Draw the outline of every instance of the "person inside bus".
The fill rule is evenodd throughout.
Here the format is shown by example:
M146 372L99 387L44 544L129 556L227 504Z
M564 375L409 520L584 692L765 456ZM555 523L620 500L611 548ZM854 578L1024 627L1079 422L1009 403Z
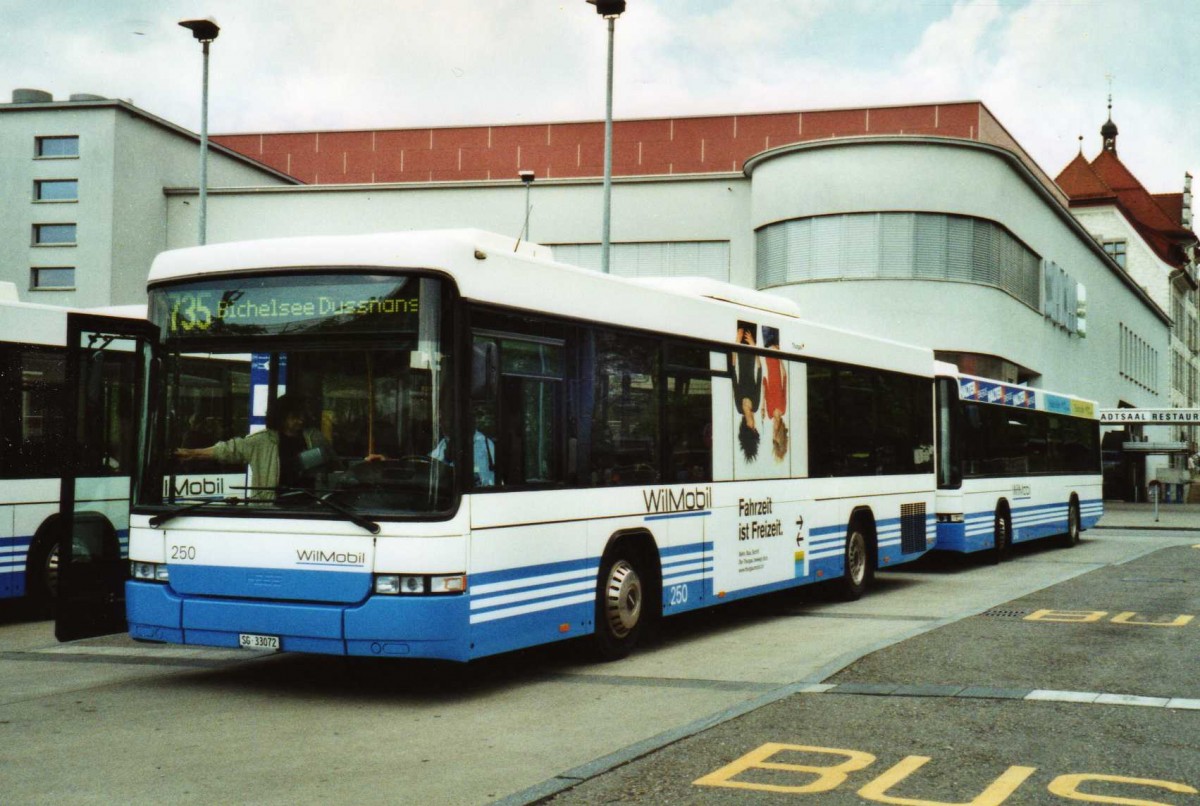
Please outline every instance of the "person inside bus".
M266 429L246 436L221 441L204 448L177 447L174 456L180 460L212 459L225 464L248 464L252 474L252 499L270 501L274 500L276 490L311 486L311 481L303 478L313 457L331 454L331 447L319 429L305 426L306 416L303 400L284 394L267 404Z
M480 429L490 430L490 417L482 406L477 406L475 412L475 425L473 444L474 487L491 487L496 485L495 442ZM450 438L444 434L430 453L431 458L453 466L453 457L450 451Z

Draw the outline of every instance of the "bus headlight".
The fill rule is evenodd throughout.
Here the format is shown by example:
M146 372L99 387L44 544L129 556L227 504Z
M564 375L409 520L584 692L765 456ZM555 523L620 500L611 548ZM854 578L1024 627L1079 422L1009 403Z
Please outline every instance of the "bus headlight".
M964 523L964 515L961 513L939 513L937 516L937 523Z
M133 579L146 581L169 582L169 575L168 566L164 564L136 561L131 561L131 575Z
M466 592L466 576L461 574L446 575L380 574L375 577L374 590L376 594L390 595L460 594Z

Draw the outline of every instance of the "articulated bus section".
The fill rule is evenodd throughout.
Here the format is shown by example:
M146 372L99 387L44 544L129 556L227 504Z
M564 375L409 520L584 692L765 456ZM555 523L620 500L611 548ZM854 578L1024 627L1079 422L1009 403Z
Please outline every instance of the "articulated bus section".
M939 432L938 549L964 553L990 551L1001 560L1012 544L1058 535L1065 545L1075 545L1081 532L1096 525L1103 513L1098 411L1094 402L1030 387L960 374L951 365L939 364L938 398Z

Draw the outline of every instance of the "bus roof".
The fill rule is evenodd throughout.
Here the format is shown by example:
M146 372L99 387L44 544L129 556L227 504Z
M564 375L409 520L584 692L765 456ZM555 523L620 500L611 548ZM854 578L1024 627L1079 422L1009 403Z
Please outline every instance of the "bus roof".
M146 305L99 308L76 308L22 301L6 297L0 292L0 342L34 344L49 346L65 346L67 314L72 313L82 313L120 318L146 319Z
M742 322L777 333L779 349L789 354L881 367L930 377L934 374L932 350L805 322L798 304L775 295L705 278L622 278L552 261L552 248L478 230L465 229L271 239L218 244L163 252L155 259L148 278L151 285L210 275L288 271L300 273L348 268L419 269L436 271L452 276L461 295L471 300L580 320L669 333L714 342L734 343ZM765 334L755 339L758 347L764 346Z

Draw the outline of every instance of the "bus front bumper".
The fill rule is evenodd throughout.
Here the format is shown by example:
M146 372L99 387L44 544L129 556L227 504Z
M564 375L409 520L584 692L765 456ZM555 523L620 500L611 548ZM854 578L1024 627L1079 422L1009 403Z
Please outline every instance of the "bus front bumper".
M268 602L245 599L182 598L163 583L130 581L126 583L127 615L130 636L135 640L239 649L241 635L276 636L282 651L343 655L440 659L466 662L472 657L469 635L469 607L468 596L372 596L362 603L348 605L295 602Z

